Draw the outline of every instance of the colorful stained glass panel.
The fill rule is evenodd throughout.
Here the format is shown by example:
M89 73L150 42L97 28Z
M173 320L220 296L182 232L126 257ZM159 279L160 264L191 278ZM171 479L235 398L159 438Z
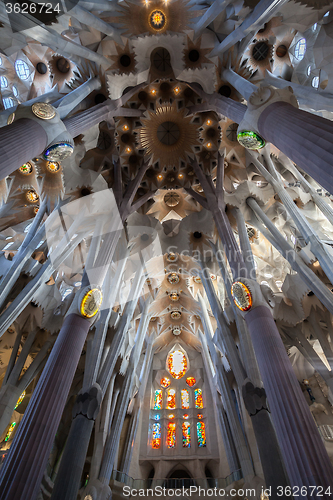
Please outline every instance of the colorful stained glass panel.
M186 357L182 351L178 350L177 350L169 354L167 362L168 370L172 377L176 379L179 379L183 377L187 370L187 361Z
M162 390L155 390L154 405L154 410L161 410L162 408Z
M15 426L16 426L16 422L13 422L11 423L5 438L5 442L7 442L10 438Z
M161 424L159 423L154 423L153 426L153 431L152 448L155 449L159 449L161 444Z
M167 444L168 448L175 448L176 444L176 425L174 422L170 422L168 423L167 436Z
M197 434L198 446L201 447L205 447L206 445L206 439L205 426L204 422L200 421L201 422L197 422Z
M195 406L197 409L201 409L203 408L203 404L202 391L201 389L195 389Z
M183 447L190 448L191 439L190 430L190 423L188 422L183 422L182 425L182 439Z
M171 382L169 378L165 377L163 377L160 382L160 385L165 388L169 387Z
M169 389L167 395L167 409L175 409L176 407L176 391L173 389Z
M193 377L187 377L186 380L186 382L189 387L193 387L196 383L196 379Z
M181 389L181 397L182 409L188 409L189 407L189 391L187 389L183 389L182 391Z

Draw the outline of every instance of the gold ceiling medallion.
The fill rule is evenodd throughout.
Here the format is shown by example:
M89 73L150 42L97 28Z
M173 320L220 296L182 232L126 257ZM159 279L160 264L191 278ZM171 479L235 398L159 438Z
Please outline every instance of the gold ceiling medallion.
M156 31L160 31L164 29L165 28L167 23L167 19L165 14L163 11L159 10L153 10L149 15L149 24L152 29Z
M55 108L51 105L47 103L39 102L32 104L32 111L34 115L41 119L49 120L55 117L56 116L56 112Z
M169 295L170 300L174 301L178 301L180 297L178 293L176 292L171 292Z
M30 175L33 171L33 167L31 163L29 162L28 162L24 164L19 168L19 172L24 175Z
M26 192L26 197L27 201L31 203L35 203L38 202L39 198L39 196L37 192L35 190L31 189Z
M182 314L181 311L177 310L173 310L175 311L171 311L170 315L172 319L176 320L180 319Z
M48 161L46 165L48 171L52 173L55 173L59 171L60 169L60 164L58 162L54 162Z
M180 279L179 275L176 273L170 273L167 278L169 283L171 284L175 284L179 283Z
M178 256L174 253L173 254L172 252L167 255L167 260L170 262L176 262L178 260Z
M192 117L185 116L186 112L185 108L178 110L175 102L171 105L168 104L157 107L156 112L147 111L148 118L141 118L142 126L138 130L138 140L140 148L145 150L145 155L150 157L153 163L159 161L160 169L170 166L178 168L182 161L187 163L188 154L192 155L194 146L198 146L198 135L197 124L191 123Z
M198 284L201 284L202 282L200 277L198 276L194 276L193 279L194 282Z
M244 312L249 310L252 306L253 302L252 295L250 291L246 285L241 282L236 281L232 284L231 291L234 302L239 309Z
M99 309L102 302L103 296L101 291L97 288L94 288L86 292L81 302L80 309L81 315L87 318L91 318L96 315Z

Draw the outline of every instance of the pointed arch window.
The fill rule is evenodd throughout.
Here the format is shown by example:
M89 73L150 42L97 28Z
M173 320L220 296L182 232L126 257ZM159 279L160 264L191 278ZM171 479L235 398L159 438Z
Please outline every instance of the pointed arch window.
M182 391L181 389L181 401L182 409L189 409L190 405L189 395L189 391L187 389L183 389Z
M199 389L195 389L194 394L195 392L195 408L200 409L204 408L203 407L202 389L198 388Z
M153 424L153 431L152 448L155 449L159 449L161 445L161 424L158 422Z
M198 447L206 447L206 435L205 424L203 421L199 421L198 423L197 421L197 435Z
M167 393L167 409L175 409L176 407L176 391L173 389L169 389Z
M154 410L161 410L162 408L162 400L163 402L162 394L162 390L155 390L154 405Z

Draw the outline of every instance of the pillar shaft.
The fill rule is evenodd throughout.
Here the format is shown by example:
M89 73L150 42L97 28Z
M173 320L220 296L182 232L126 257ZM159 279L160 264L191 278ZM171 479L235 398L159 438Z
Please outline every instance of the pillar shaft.
M266 306L258 306L247 313L245 317L256 353L260 371L268 397L273 420L284 460L292 486L321 486L325 489L333 483L333 470L323 442L319 434L294 372L283 343L270 311ZM312 497L308 489L308 495L303 498L317 498L316 491ZM320 498L330 498L324 495Z
M44 151L47 146L47 136L42 126L35 121L25 118L23 118L13 123L2 128L0 132L0 151L1 163L0 174L1 178L8 176L22 165L33 158L40 155Z
M270 105L262 112L258 121L258 127L260 135L273 144L320 184L331 193L333 193L333 177L332 173L333 153L332 142L333 144L333 122L326 119L298 109L284 102L277 102Z
M69 391L90 325L88 320L75 314L70 314L65 320L49 358L18 429L8 455L0 473L0 500L24 500L31 499L36 497L47 462L53 441L62 415Z

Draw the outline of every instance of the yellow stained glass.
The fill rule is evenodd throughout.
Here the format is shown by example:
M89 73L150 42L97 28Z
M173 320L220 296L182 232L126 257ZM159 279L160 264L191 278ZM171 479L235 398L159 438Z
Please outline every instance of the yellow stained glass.
M16 411L16 408L20 405L24 398L26 394L26 393L24 390L23 392L20 396L14 408Z
M159 449L161 444L161 424L159 423L154 423L153 426L153 431L152 448L155 449Z
M169 354L167 362L168 370L172 377L176 379L179 379L183 377L187 370L187 361L186 357L182 351L178 350L176 350Z
M182 437L183 447L189 448L190 446L191 441L190 430L190 423L188 422L183 422L182 425Z
M174 448L176 445L176 423L172 422L170 422L168 423L167 436L167 444L168 448Z

